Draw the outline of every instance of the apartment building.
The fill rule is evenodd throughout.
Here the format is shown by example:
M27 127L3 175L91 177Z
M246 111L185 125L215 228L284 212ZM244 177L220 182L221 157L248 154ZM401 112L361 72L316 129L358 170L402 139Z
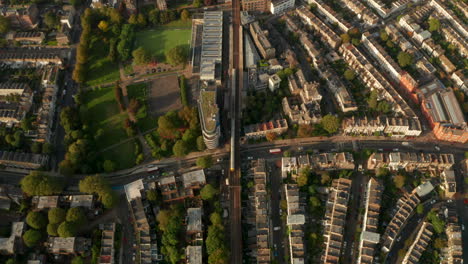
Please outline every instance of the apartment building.
M343 237L346 221L347 207L349 199L351 184L351 180L343 178L333 180L332 184L326 205L325 217L323 222L324 226L324 230L323 234L324 238L324 250L322 254L320 262L323 263L339 263L341 256L342 244L344 239Z
M421 124L417 118L409 118L387 117L379 116L375 118L371 118L365 117L361 118L352 116L354 117L348 118L343 120L342 124L342 128L345 134L352 135L380 135L384 133L395 137L414 136L418 136L422 133Z
M463 91L468 92L468 78L465 77L463 71L464 70L458 70L451 75L451 79L454 83L455 87L456 87L463 90Z
M266 137L267 133L273 133L277 135L280 135L284 133L288 130L288 126L287 121L286 119L282 119L278 120L270 121L268 122L259 124L255 124L249 125L244 127L245 137L248 139L254 139Z
M9 125L7 126L12 126L21 122L21 121L26 115L30 110L33 103L33 92L28 84L24 83L10 82L2 82L0 85L0 122Z
M32 205L34 209L40 210L53 208L57 208L59 204L59 196L33 196L31 202Z
M419 260L422 254L425 250L429 244L432 238L433 230L432 225L429 223L425 221L420 228L413 242L404 257L402 264L414 264L419 263Z
M307 9L309 8L302 6L304 7L297 8L295 11L304 22L305 23L310 26L316 31L318 32L324 42L334 49L338 48L341 43L341 38L315 15Z
M269 195L266 188L267 184L267 174L265 160L259 159L254 169L255 201L255 216L256 238L256 248L257 264L266 264L271 262L270 237L269 204Z
M204 81L211 81L220 80L221 72L222 53L223 25L223 11L205 11L203 19L203 25L201 49L200 68L200 79Z
M7 237L0 237L0 254L5 255L12 255L16 253L17 255L21 250L23 241L22 236L26 228L26 226L25 222L12 222L10 235Z
M69 237L65 238L59 237L49 237L47 243L47 250L50 254L65 255L69 255L84 254L85 252L90 250L91 246L91 239L80 237Z
M188 208L187 210L186 223L186 232L189 241L202 241L203 239L203 229L202 216L203 212L201 207L196 207L198 208Z
M167 4L166 0L157 0L156 3L157 8L162 11L165 10L167 10Z
M298 168L297 158L295 157L282 157L282 165L281 169L282 173L282 178L285 179L286 179L289 173L293 174L297 173Z
M332 69L325 67L323 64L317 68L319 73L320 77L326 80L328 89L330 93L334 95L335 100L342 112L346 113L347 112L357 111L358 109L356 102L347 88L339 78L337 73ZM320 62L317 62L317 65L320 65Z
M20 43L23 45L40 45L45 39L45 34L42 32L29 32L25 31L15 32L14 31L7 33L6 38L6 39L10 41L15 41Z
M340 152L336 153L329 152L325 153L314 154L310 155L310 163L311 167L320 170L351 170L355 168L354 159L352 154L348 152Z
M411 91L417 88L418 85L416 80L409 75L409 74L402 70L399 66L390 56L385 50L376 40L369 32L365 32L362 36L362 41L365 47L369 50L371 55L379 62L379 66L389 75L394 82L400 84L405 91Z
M321 0L308 0L309 5L310 4L315 4L317 7L317 11L327 19L330 24L336 24L341 31L346 33L347 32L352 28L352 25L344 19L341 15L336 12L328 5Z
M100 230L102 230L100 255L99 257L98 264L113 264L115 263L114 258L115 251L114 250L114 241L115 237L116 225L115 223L106 223L100 225Z
M305 253L304 236L305 214L305 207L302 201L300 196L299 187L295 184L285 184L285 194L287 206L287 222L289 233L289 249L291 264L301 264L305 263L306 254Z
M49 160L49 156L41 154L25 153L18 152L0 151L0 164L6 167L17 169L34 170L38 169L47 165Z
M460 34L466 38L468 38L468 26L460 19L454 14L452 10L445 6L441 1L437 0L430 0L429 5L433 6L441 15L451 23L456 30L460 32Z
M445 169L440 175L442 184L440 186L445 192L445 197L451 199L457 191L456 188L456 181L455 174L454 170L449 169Z
M380 240L380 235L377 231L380 211L382 196L383 191L384 187L382 183L374 178L372 178L367 182L366 190L364 195L365 211L362 222L362 229L361 238L359 242L358 252L358 257L356 263L363 264L370 264L374 263L374 258L376 254L376 246Z
M149 264L162 259L161 255L158 254L157 239L156 240L154 230L156 222L148 201L145 199L146 191L145 193L146 185L141 178L124 186L126 196L129 206L134 229L136 234L138 247L137 254L138 264Z
M253 12L257 11L258 12L268 12L270 7L270 2L272 1L266 0L242 0L241 2L242 8L240 8L244 11L248 11Z
M46 48L2 48L0 51L0 64L3 64L13 68L19 68L31 66L34 67L44 66L50 64L54 64L60 66L63 64L61 53L60 49Z
M385 167L391 170L405 169L407 171L419 170L422 171L440 171L452 168L455 162L453 154L420 153L412 152L404 153L406 152L392 152L384 153L379 152L371 154L367 163L367 169L372 170Z
M173 175L161 178L158 182L158 186L160 189L162 194L162 198L164 202L172 202L185 199L194 197L196 191L202 188L206 183L206 179L205 174L203 170L197 170L182 174L181 178Z
M463 247L462 234L462 230L459 224L453 223L449 223L446 228L445 231L447 235L448 241L447 246L444 251L444 258L442 262L444 264L463 264Z
M301 96L295 95L297 96L284 97L282 101L282 105L284 113L289 117L291 123L300 125L304 124L306 125L311 124L315 124L320 122L322 118L320 107L320 104L317 102L306 105L302 100Z
M350 67L354 69L364 84L371 88L371 90L377 89L380 93L382 98L392 103L394 112L399 113L407 117L416 117L416 115L406 102L395 89L383 76L367 59L354 45L350 44L346 45L342 45L339 50Z
M462 111L454 94L452 89L446 88L444 86L441 82L437 80L430 83L420 88L419 95L422 101L421 108L422 112L428 121L437 139L447 141L464 143L468 142L468 127Z
M0 12L4 16L8 18L11 24L11 27L15 29L27 30L31 30L36 28L39 22L39 10L36 4L31 4L23 9L23 7L17 8L10 8L6 6Z
M280 14L294 7L295 3L295 0L275 0L270 2L270 12L275 15L278 14Z
M202 264L203 262L203 257L202 246L187 246L186 249L186 258L187 264Z
M219 140L221 133L220 127L220 123L219 108L216 101L217 97L217 89L210 89L200 89L200 95L198 101L198 107L203 138L205 144L208 149L216 149L219 145Z
M358 0L342 0L341 2L349 9L354 13L356 14L358 18L363 20L368 26L372 26L376 25L379 21L379 18L370 10L363 4Z
M275 48L273 47L268 39L268 31L266 30L262 30L257 20L249 25L251 35L256 46L263 59L270 59L275 58Z
M414 191L411 193L405 193L398 201L395 209L393 215L392 219L386 228L384 233L381 239L382 251L386 253L389 252L402 229L406 224L407 220L412 216L416 207L420 202L420 200L416 192Z

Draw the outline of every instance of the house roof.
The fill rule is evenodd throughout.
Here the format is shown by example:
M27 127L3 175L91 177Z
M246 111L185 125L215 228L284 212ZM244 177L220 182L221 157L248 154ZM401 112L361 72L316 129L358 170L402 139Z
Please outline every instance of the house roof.
M141 198L141 190L144 190L144 187L142 179L139 179L139 180L132 182L124 186L125 191L126 195L128 201L130 201L137 198Z

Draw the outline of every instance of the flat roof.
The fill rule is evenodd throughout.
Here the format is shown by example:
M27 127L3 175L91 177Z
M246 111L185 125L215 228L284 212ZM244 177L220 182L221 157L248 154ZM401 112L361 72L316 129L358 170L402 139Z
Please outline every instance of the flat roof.
M132 182L124 186L125 191L127 199L129 202L134 199L142 197L141 196L141 190L144 190L144 187L142 179L139 179L139 180Z
M204 130L212 132L216 129L219 119L218 115L219 113L219 109L216 103L216 91L202 89L200 92L200 96L199 101L200 109L202 116L202 120L201 120L203 124Z

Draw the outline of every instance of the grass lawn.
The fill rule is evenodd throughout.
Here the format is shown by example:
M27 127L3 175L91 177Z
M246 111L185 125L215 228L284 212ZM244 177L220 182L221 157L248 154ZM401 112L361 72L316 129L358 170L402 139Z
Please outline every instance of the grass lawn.
M191 33L190 22L187 27L182 25L188 22L178 20L170 23L164 26L159 27L155 29L140 31L136 33L136 39L135 43L134 48L142 47L152 54L151 55L156 57L157 60L161 62L165 62L165 53L176 46L181 45L188 51L189 49L191 38ZM177 23L172 25L171 23Z
M107 58L109 46L108 44L94 37L90 45L89 55L89 60L87 66L86 80L87 80L86 84L90 86L98 85L100 84L117 81L119 78L119 68L118 64L111 61Z
M123 123L127 116L127 112L121 113L120 111L114 97L114 92L112 86L89 91L85 94L85 102L86 110L82 118L87 121L93 133L91 134L96 134L99 129L103 129L103 134L97 144L98 149L102 149L109 146L117 143L127 138L127 135L123 127Z
M136 158L135 153L135 142L136 141L132 140L131 141L118 145L117 146L106 151L101 153L102 156L104 160L111 160L117 164L117 169L123 169L130 168L134 166L135 166L135 162Z
M139 84L135 84L127 86L127 90L129 99L133 99L134 98L140 101L141 102L147 102L146 89L147 91L148 84L146 83L137 83ZM137 126L138 126L141 132L144 132L151 129L155 129L157 126L157 119L146 112L146 116L145 117L145 112L141 111L139 111L136 116L138 120L137 122Z

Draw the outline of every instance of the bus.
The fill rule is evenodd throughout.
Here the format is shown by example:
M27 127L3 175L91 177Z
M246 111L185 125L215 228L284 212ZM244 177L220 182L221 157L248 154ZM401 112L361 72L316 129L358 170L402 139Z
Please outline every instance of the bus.
M277 154L281 153L281 149L280 148L276 148L274 149L270 149L269 152L271 154Z
M147 168L147 172L150 173L158 170L159 168L159 167L152 165L148 165Z

